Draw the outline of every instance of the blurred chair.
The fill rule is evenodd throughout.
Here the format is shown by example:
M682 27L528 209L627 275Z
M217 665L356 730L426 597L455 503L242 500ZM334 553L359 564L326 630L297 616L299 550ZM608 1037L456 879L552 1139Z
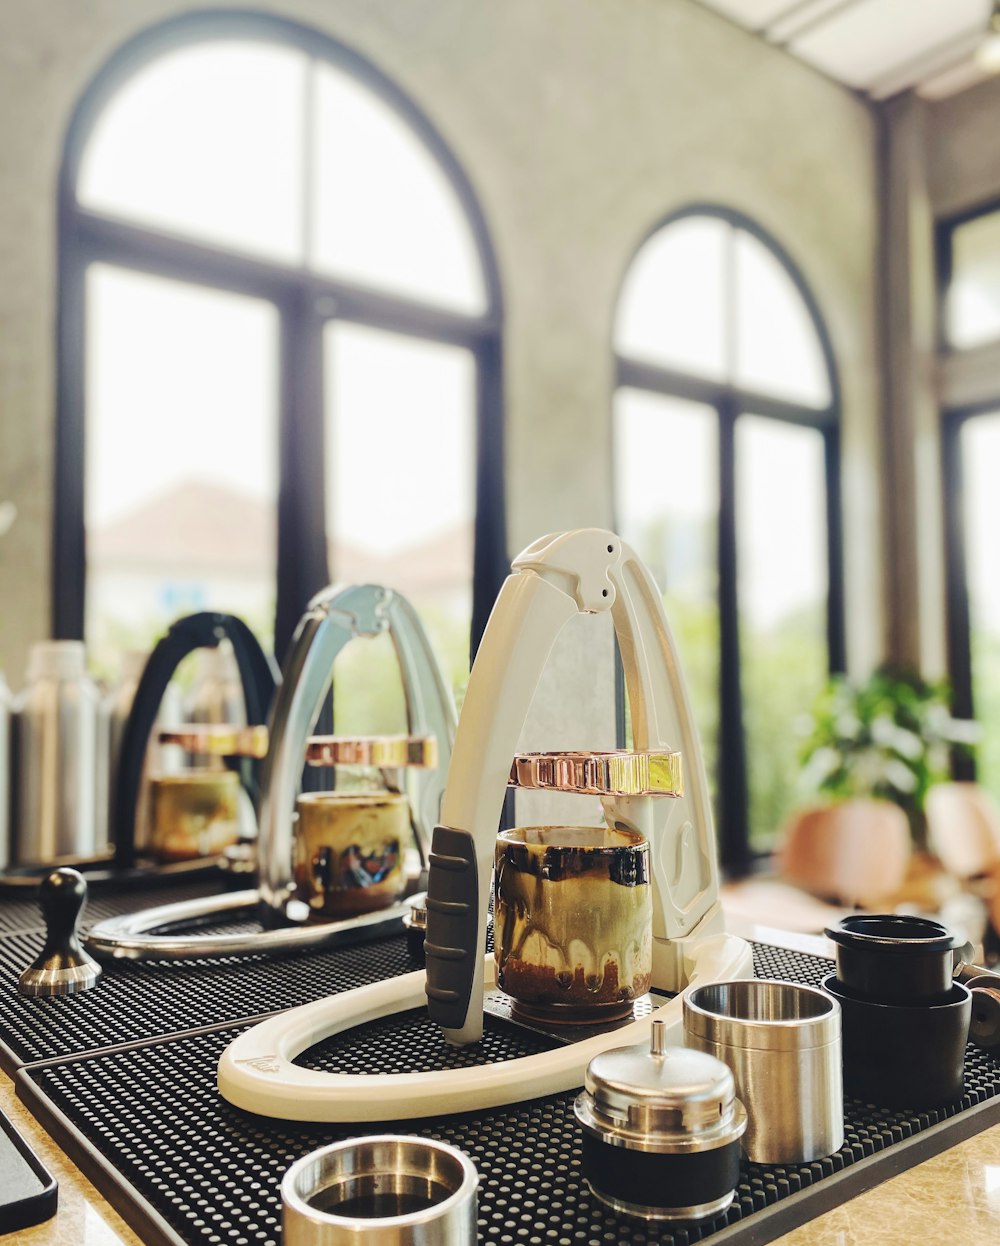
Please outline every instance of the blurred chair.
M960 879L967 880L993 873L1000 862L1000 809L990 794L975 782L946 782L930 788L925 805L929 848L937 855L945 869Z
M911 858L910 832L907 817L897 805L882 801L860 799L798 812L786 824L774 857L774 876L753 878L726 885L722 890L721 901L727 914L742 921L804 933L817 933L857 907L891 907L906 878Z
M905 880L911 853L910 828L905 814L900 807L887 801L856 799L828 806L805 810L794 816L786 826L775 857L776 870L779 876L816 896L839 903L861 907L869 907L896 894Z

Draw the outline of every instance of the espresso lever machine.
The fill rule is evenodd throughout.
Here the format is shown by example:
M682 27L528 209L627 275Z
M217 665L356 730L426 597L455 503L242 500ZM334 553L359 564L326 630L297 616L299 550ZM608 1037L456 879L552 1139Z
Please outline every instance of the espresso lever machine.
M753 976L752 950L746 941L726 934L719 899L714 831L700 747L676 650L655 581L633 551L610 531L587 529L544 537L517 557L496 602L473 667L458 729L440 819L432 839L427 902L426 973L411 973L292 1009L244 1032L223 1052L218 1071L219 1090L227 1100L249 1111L282 1119L341 1122L409 1119L493 1107L581 1086L589 1059L610 1047L649 1042L650 1017L665 1022L667 1042L682 1043L682 1000L674 997L647 1016L544 1052L493 1064L416 1073L366 1075L322 1072L295 1064L297 1055L332 1035L425 1003L450 1044L473 1044L483 1033L484 992L495 982L494 957L485 955L490 887L497 829L519 739L542 670L560 632L575 615L611 614L620 649L631 710L635 753L663 755L680 746L687 775L686 791L671 797L636 784L606 785L602 802L609 825L640 831L649 840L653 880L653 990L676 994L691 985Z
M142 673L122 736L117 773L113 778L114 788L112 835L115 847L115 865L118 871L130 870L137 861L136 813L147 748L165 691L180 662L196 649L217 647L224 638L231 642L243 692L247 724L264 724L274 697L277 681L272 664L247 624L233 615L201 611L176 621L153 649ZM241 781L251 800L256 800L257 763L244 757L238 763Z
M401 769L420 856L426 863L431 829L439 817L442 791L455 732L454 704L426 635L411 604L397 592L379 585L363 584L324 590L311 601L296 630L268 720L268 748L262 764L258 805L257 888L206 899L179 902L106 920L94 926L85 942L88 951L102 958L144 960L188 960L223 956L278 953L325 946L378 934L393 923L399 928L408 907L403 903L348 918L306 924L309 909L297 898L293 867L296 804L308 740L330 690L335 658L351 640L389 634L399 664L411 737L432 737L437 743L438 766ZM257 918L260 927L236 933L212 933L211 925ZM318 763L329 754L329 742L321 742L312 759ZM195 933L185 932L188 927L203 927Z

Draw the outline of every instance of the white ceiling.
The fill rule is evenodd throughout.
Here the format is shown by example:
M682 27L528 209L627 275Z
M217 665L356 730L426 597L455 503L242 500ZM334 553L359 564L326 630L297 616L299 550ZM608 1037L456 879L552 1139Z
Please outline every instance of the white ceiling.
M985 34L992 6L991 0L699 0L704 4L846 85L879 100L909 88L928 98L940 98L966 88L987 75L976 64L972 53Z

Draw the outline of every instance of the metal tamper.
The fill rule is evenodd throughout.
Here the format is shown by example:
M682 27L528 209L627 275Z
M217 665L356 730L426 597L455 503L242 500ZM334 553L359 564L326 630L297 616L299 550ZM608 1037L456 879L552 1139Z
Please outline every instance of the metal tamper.
M95 985L101 973L101 966L84 951L80 944L77 933L78 922L86 900L87 885L83 876L76 870L63 867L53 871L40 882L38 898L46 926L46 938L41 953L22 974L18 983L18 992L30 996L46 996L70 994L88 990Z

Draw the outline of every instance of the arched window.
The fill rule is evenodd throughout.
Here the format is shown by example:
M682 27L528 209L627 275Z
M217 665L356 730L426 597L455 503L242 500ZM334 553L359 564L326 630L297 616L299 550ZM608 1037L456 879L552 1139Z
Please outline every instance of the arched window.
M470 623L477 637L506 568L502 479L499 284L482 217L464 174L427 119L373 67L317 32L267 17L213 13L180 18L148 31L119 52L79 102L67 139L61 181L60 355L53 605L54 635L86 637L94 653L148 641L185 609L213 608L240 612L282 651L309 596L331 580L381 580L412 597L460 679L467 670Z
M835 380L828 342L811 297L787 256L750 221L712 207L676 215L650 235L638 251L623 283L614 330L618 369L614 427L617 526L647 560L662 586L683 653L715 795L723 860L736 868L770 844L792 804L797 742L793 720L808 709L830 670L844 667L838 502L838 425Z

